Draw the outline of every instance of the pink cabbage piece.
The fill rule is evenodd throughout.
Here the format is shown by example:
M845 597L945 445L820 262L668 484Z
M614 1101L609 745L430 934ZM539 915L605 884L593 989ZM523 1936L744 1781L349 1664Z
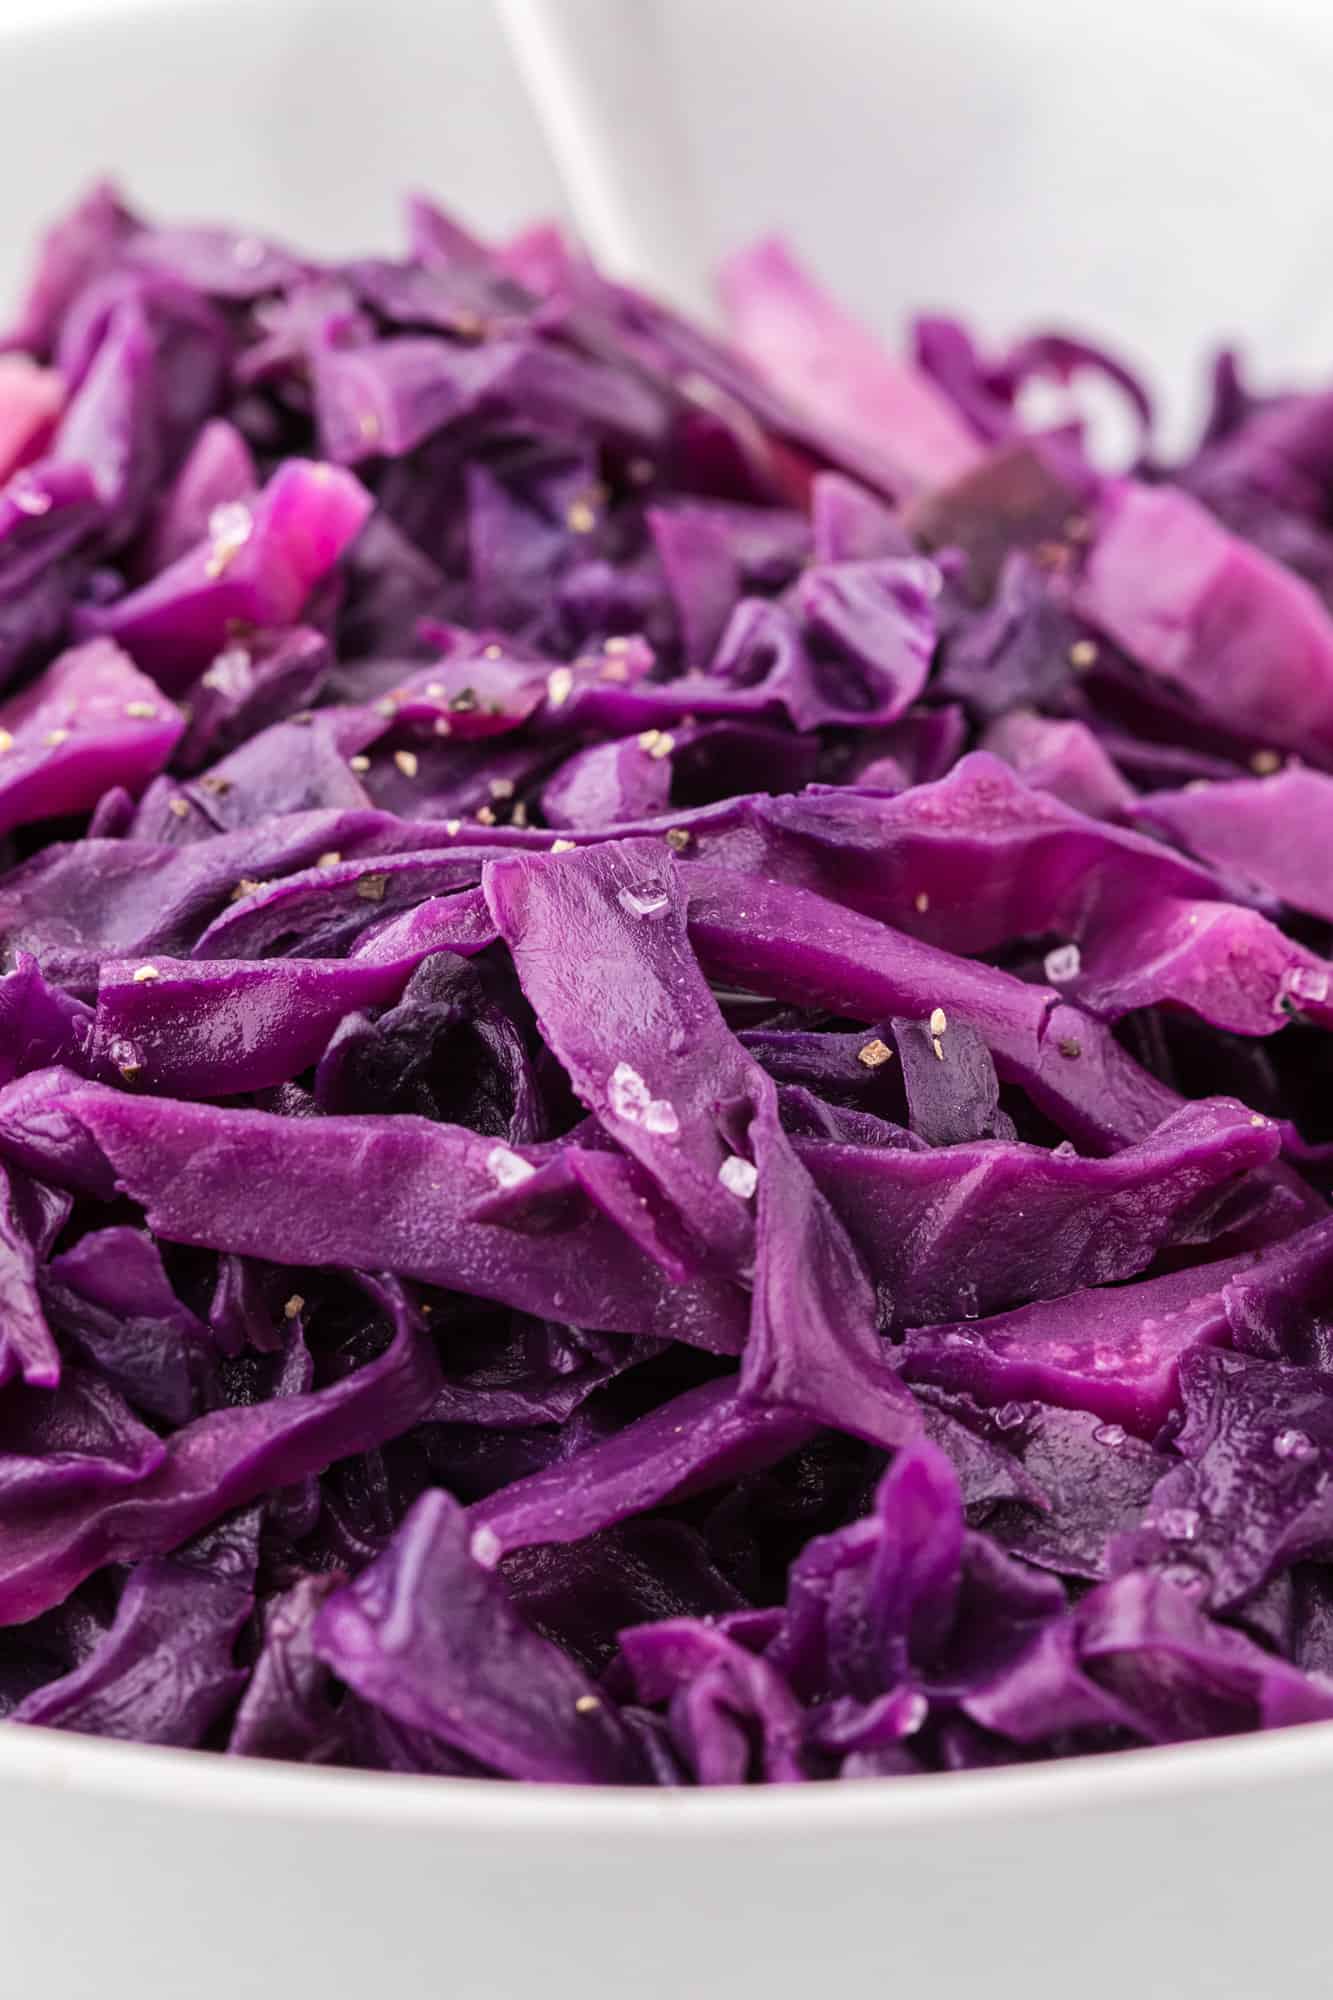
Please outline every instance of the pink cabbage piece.
M777 387L833 428L871 447L884 462L892 489L900 493L942 484L966 471L981 454L974 439L933 385L907 362L899 360L817 285L782 242L769 238L728 259L718 278L730 330L739 347Z
M993 722L983 740L983 747L1011 764L1029 785L1052 794L1074 809L1096 819L1117 819L1131 814L1137 798L1134 788L1126 781L1095 734L1082 721L1056 721L1028 711L1015 710Z
M1190 694L1205 714L1261 745L1275 744L1333 761L1333 621L1309 585L1228 532L1202 507L1180 490L1113 481L1103 494L1092 552L1075 601L1083 615L1147 669Z
M144 567L147 575L155 575L180 559L205 538L215 509L237 503L249 503L260 484L250 447L235 426L223 418L214 418L204 425L161 502L147 537Z
M1333 889L1323 859L1333 838L1333 779L1294 763L1271 777L1209 783L1201 788L1157 792L1139 801L1134 814L1137 823L1172 840L1225 874L1255 884L1294 908L1333 922Z
M89 811L113 782L137 793L166 763L185 726L181 714L115 643L96 639L62 654L29 687L0 703L0 832L34 821Z
M0 355L0 484L6 481L21 467L39 457L54 429L65 402L65 384L57 371L38 366L24 354Z
M82 613L84 630L116 639L169 693L186 688L224 647L235 628L284 626L297 622L315 586L332 569L367 520L374 502L350 472L320 463L291 458L278 468L252 507L232 502L212 515L207 537L137 590L105 608Z

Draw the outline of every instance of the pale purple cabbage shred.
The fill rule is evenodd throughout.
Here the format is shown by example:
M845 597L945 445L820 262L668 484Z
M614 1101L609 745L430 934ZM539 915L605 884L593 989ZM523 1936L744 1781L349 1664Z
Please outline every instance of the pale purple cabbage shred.
M1154 454L1151 405L1132 372L1080 339L1046 333L991 358L951 319L921 320L910 358L891 355L774 242L732 259L722 286L732 345L602 276L550 227L492 248L417 198L403 256L320 264L246 232L150 226L100 186L46 236L0 366L0 1715L12 1721L209 1751L438 1776L677 1786L888 1777L1003 1766L1333 1718L1333 403L1328 394L1254 394L1224 356L1201 445L1180 465ZM1020 417L1024 384L1095 372L1125 395L1141 442L1129 476L1095 471L1077 421L1038 435Z

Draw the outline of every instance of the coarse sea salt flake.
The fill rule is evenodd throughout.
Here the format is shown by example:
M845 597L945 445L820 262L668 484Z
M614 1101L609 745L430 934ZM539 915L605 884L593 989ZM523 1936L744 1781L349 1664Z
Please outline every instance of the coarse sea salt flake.
M722 1185L735 1195L744 1200L750 1200L755 1192L758 1180L758 1169L753 1163L736 1154L726 1157L719 1169L718 1178Z
M608 1093L610 1107L614 1115L657 1136L674 1136L679 1130L679 1120L674 1108L667 1100L653 1098L645 1080L627 1063L622 1061L616 1065L609 1080Z
M1052 984L1065 984L1077 978L1081 970L1081 954L1077 944L1070 943L1055 948L1046 954L1044 961L1045 978Z
M531 1164L504 1146L496 1146L487 1154L486 1167L493 1180L502 1188L506 1189L518 1186L532 1177L537 1171Z

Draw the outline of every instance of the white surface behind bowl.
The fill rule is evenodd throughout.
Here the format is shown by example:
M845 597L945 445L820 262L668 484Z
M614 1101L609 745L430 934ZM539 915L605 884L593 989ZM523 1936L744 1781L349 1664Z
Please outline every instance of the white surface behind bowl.
M0 1728L0 1991L36 2000L828 2000L868 1993L943 2000L1260 2000L1328 1990L1333 1967L1324 1880L1333 1791L1333 1729L1012 1773L735 1795L611 1795L304 1772ZM665 41L593 42L605 128L595 221L689 292L712 254L744 229L781 220L872 315L891 320L910 302L975 300L994 329L1070 309L1177 363L1212 326L1251 326L1280 360L1319 359L1329 326L1322 268L1324 66L1248 22L1253 61L1180 41L1178 8L1163 6L1137 98L1123 6L1078 50L1068 8L908 8L671 0ZM386 243L402 183L431 183L487 228L559 205L555 174L489 10L471 0L320 4L320 0L0 0L0 276L11 281L31 230L96 170L121 169L133 196L164 212L247 219L333 249ZM695 193L652 207L650 178L676 156L692 161ZM649 31L639 0L587 10L583 25ZM617 70L624 101L618 172L609 171ZM1177 138L1167 144L1167 63L1176 65ZM1082 119L1098 136L1092 165L1073 151ZM1118 119L1097 108L1103 87L1120 91Z
M111 172L146 209L175 219L250 222L318 251L389 251L402 245L397 200L406 188L438 188L483 231L503 232L562 205L556 173L494 12L485 0L201 0L0 0L0 298L11 299L37 229L94 177Z

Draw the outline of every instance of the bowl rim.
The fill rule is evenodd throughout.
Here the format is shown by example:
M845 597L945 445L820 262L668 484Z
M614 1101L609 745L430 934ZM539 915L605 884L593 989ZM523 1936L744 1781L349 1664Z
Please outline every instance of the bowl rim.
M556 1833L688 1846L713 1837L786 1842L793 1836L918 1832L966 1824L1069 1817L1112 1808L1155 1807L1333 1777L1333 1726L1315 1723L1220 1741L1132 1749L1099 1757L1073 1756L1046 1765L829 1784L674 1789L586 1787L354 1771L84 1738L47 1728L0 1724L0 1799L19 1788L47 1790L83 1800L189 1812L339 1826L541 1841Z

